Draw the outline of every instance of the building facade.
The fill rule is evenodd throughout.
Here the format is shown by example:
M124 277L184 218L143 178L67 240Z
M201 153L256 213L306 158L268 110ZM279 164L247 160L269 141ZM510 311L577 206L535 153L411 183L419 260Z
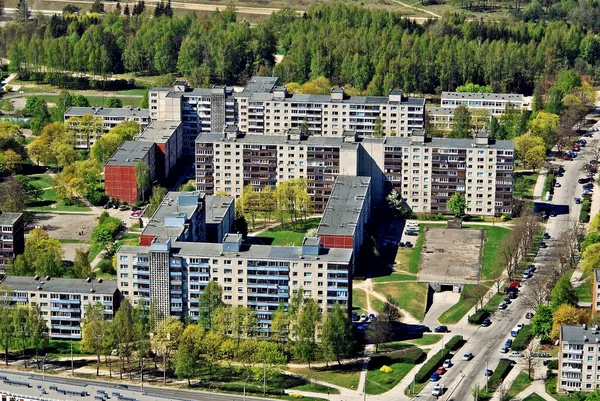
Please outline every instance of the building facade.
M176 166L183 153L183 133L182 124L178 122L160 121L152 121L136 139L139 141L152 142L156 144L156 149L155 162L158 169L156 176L156 180L163 181L169 177L170 173Z
M580 326L561 326L558 356L558 368L557 389L560 391L583 391L588 392L593 391L600 387L600 330L598 326L592 326L582 325Z
M4 274L7 266L15 259L18 254L22 254L24 251L25 242L24 233L24 218L22 213L12 213L0 211L0 227L2 232L0 234L0 274Z
M76 148L89 149L99 137L122 122L133 121L139 123L142 130L147 127L150 121L149 113L147 109L133 108L115 108L93 107L71 107L64 113L64 120L71 130L75 131L76 139ZM91 117L92 122L91 129L86 130L80 129L80 119L85 116Z
M480 93L445 92L442 92L441 101L442 108L455 108L462 105L467 107L472 110L484 110L488 111L490 115L498 117L505 113L507 107L513 107L518 110L523 109L525 105L523 94Z
M595 314L600 310L600 269L594 269L593 280L593 287L592 294L593 298L591 308L592 306L592 313Z
M149 185L155 180L157 170L155 158L156 150L156 146L153 142L137 141L125 141L106 163L104 167L105 181L105 194L115 199L133 204L145 196L144 192L138 185L136 178L136 164L140 162L148 165L149 175Z
M205 195L206 216L205 220L206 230L206 242L219 243L223 241L225 234L232 232L233 225L235 218L235 203L233 197L225 196L221 196Z
M463 193L467 201L467 214L491 216L512 213L514 146L513 141L494 141L482 131L473 139L429 138L423 130L414 131L410 137L360 138L355 132L347 132L341 137L304 136L296 131L285 136L244 134L229 126L223 133L200 134L196 141L196 189L209 194L222 191L239 198L244 187L250 184L259 189L269 186L273 187L286 180L304 177L307 181L307 190L313 201L313 209L318 212L324 211L337 176L362 176L371 178L371 200L378 204L391 189L396 189L416 213L448 213L446 203L455 192Z
M104 310L104 316L106 320L112 320L120 304L121 296L117 288L117 282L113 280L105 281L101 280L53 278L45 277L5 276L1 283L12 290L10 302L17 305L37 305L47 325L49 338L58 339L81 340L82 321L85 317L86 307L91 304L102 303Z
M426 114L429 125L435 130L443 132L452 131L454 124L454 115L455 107L426 107ZM482 127L491 120L492 116L487 109L480 109L482 110L471 115L471 121L473 125Z
M223 299L226 304L246 306L256 312L260 336L268 336L272 318L280 304L287 305L291 296L302 287L305 296L314 298L322 310L334 304L347 308L351 299L352 249L329 249L322 247L317 238L306 238L301 247L253 245L243 243L241 234L226 234L221 244L181 242L165 238L157 238L148 246L121 246L117 252L117 267L118 285L123 295L135 305L142 301L154 300L156 311L160 316L188 317L196 321L199 316L199 297L210 280L217 282L223 289Z

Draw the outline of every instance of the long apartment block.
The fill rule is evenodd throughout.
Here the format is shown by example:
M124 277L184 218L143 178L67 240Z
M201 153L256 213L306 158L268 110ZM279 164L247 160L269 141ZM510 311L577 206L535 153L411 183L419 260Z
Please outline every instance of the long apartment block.
M281 303L286 305L291 296L302 288L306 296L314 298L323 310L336 303L347 309L351 298L352 249L329 249L322 246L318 238L306 237L302 246L272 246L247 244L243 242L241 234L226 234L221 244L173 241L169 238L157 238L148 246L121 246L117 252L117 271L119 290L135 305L141 301L154 300L155 312L161 316L188 317L193 320L198 319L200 309L199 297L210 280L217 282L223 289L223 299L226 304L246 306L257 312L258 329L262 336L267 336L273 315Z
M581 391L590 392L600 388L600 330L598 326L588 326L584 324L580 326L561 326L559 347L558 354L558 366L557 389L561 391L573 392L574 391Z
M283 181L295 178L305 178L315 211L323 212L338 176L361 176L371 178L371 199L374 204L381 203L385 195L395 188L416 213L448 213L446 203L455 192L463 193L467 201L467 213L488 216L512 213L514 146L513 141L494 141L484 131L471 139L429 138L423 130L414 131L410 137L362 138L356 132L346 131L342 137L305 136L296 130L285 136L244 134L231 126L219 133L200 134L196 140L196 188L211 195L219 190L239 198L245 186L252 185L260 189L269 186L274 187Z
M177 81L172 88L152 88L149 93L150 119L162 121L182 121L184 132L184 149L187 154L194 155L194 140L198 134L219 131L226 125L238 125L240 132L264 135L281 135L294 128L304 128L311 134L327 136L342 136L345 130L354 130L363 136L372 136L380 127L382 132L389 135L393 132L398 136L410 136L413 130L423 128L425 99L407 97L399 90L390 91L389 96L347 96L342 88L333 88L330 95L316 95L290 94L285 87L280 85L277 77L252 77L242 91L236 92L233 87L217 86L210 88L189 88L186 81Z
M47 325L49 338L60 339L81 340L82 336L81 331L82 321L85 317L85 310L88 305L99 303L103 305L105 320L112 320L120 304L121 296L117 288L117 282L113 280L103 281L104 280L54 278L48 277L5 276L0 283L11 290L10 303L14 305L37 305Z
M7 266L12 263L18 254L22 254L24 251L25 242L24 231L24 218L22 213L13 213L0 211L0 274L4 274Z
M460 92L442 92L441 99L441 104L442 108L455 108L461 106L465 106L472 110L485 110L489 112L491 116L498 117L505 113L507 106L513 107L518 110L523 109L526 105L522 94L485 93Z

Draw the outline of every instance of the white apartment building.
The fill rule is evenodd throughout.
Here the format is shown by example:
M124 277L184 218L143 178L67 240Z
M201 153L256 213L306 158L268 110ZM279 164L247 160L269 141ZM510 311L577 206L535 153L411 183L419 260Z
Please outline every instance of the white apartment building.
M432 106L430 107L426 107L426 113L428 121L431 127L439 131L450 131L453 129L454 121L454 115L455 107L436 107ZM489 111L484 109L482 113L478 113L472 114L471 119L473 125L483 126L491 120L492 116Z
M591 326L583 325L581 326L561 326L558 359L559 362L558 367L557 389L560 391L581 391L590 392L600 388L600 330L598 326Z
M301 288L305 291L305 296L314 298L322 310L336 303L347 309L351 298L352 249L329 249L322 247L318 238L306 238L301 247L253 245L243 243L241 234L227 234L222 243L196 243L173 241L168 238L158 238L149 246L121 246L117 252L117 266L118 286L122 294L135 305L141 300L154 300L159 317L188 317L196 321L199 316L199 297L210 280L217 282L223 289L223 299L226 304L247 306L256 312L261 336L267 336L273 315L280 304L287 304L291 296Z
M39 306L41 314L46 321L49 338L58 339L81 340L82 336L81 332L82 320L85 316L85 308L90 304L102 303L106 320L111 320L119 307L121 296L117 288L117 282L113 280L70 279L45 277L5 276L0 283L12 290L11 303L18 305L35 305Z
M505 113L507 104L519 110L524 109L524 98L522 94L481 93L444 92L442 92L441 101L442 108L455 108L462 105L467 106L469 109L476 110L480 109L489 111L490 115L498 117Z

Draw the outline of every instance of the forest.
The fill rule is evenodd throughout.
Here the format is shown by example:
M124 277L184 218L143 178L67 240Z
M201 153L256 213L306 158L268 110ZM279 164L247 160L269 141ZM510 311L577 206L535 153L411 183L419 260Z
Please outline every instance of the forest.
M40 16L25 22L16 22L0 28L0 56L10 59L10 70L19 72L22 78L53 83L63 74L78 76L90 75L106 80L114 74L154 75L181 74L197 86L213 84L243 84L252 75L276 75L285 83L293 82L302 83L321 76L328 78L333 85L343 85L370 95L383 95L393 88L402 88L406 93L433 94L468 83L491 86L493 92L515 92L530 95L540 78L548 80L548 87L560 70L572 69L593 79L600 76L600 40L594 32L595 27L583 22L543 21L537 22L469 21L455 14L419 25L396 13L337 3L314 5L302 16L289 9L272 14L264 23L251 26L248 22L238 20L232 7L204 18L192 14L181 17L165 15L154 17L147 12L133 16L114 11L81 15L69 14L48 18ZM283 61L275 66L274 54L285 54Z

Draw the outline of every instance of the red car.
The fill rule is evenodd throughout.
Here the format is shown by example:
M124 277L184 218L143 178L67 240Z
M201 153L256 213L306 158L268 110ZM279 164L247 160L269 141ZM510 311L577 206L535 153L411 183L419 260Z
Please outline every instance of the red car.
M440 367L435 371L440 375L442 375L446 372L446 368L445 368L442 366Z
M564 155L563 160L570 161L574 160L573 159L573 158L567 155Z
M578 151L580 151L581 148L580 145L572 145L571 150Z
M508 285L511 287L515 287L517 288L521 286L520 281L516 280L515 280Z

